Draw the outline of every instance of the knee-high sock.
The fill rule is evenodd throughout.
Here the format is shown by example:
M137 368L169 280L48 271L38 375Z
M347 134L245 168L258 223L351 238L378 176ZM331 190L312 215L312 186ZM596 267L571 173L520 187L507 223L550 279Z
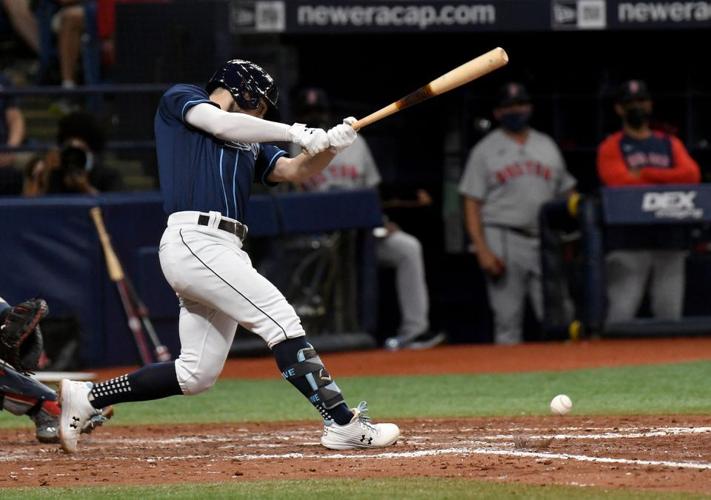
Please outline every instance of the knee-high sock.
M95 384L88 395L92 406L98 409L117 403L152 400L182 394L175 371L175 362L169 362L147 365L134 372Z

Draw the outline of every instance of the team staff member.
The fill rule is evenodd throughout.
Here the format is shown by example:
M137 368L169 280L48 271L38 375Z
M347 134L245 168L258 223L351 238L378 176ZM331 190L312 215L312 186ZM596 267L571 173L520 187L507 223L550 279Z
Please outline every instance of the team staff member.
M610 136L599 145L597 163L598 173L603 185L610 187L682 183L695 184L700 181L700 169L679 139L673 135L650 129L650 120L653 104L646 83L639 80L630 80L621 86L616 96L615 111L622 121L622 130ZM624 250L610 252L607 257L608 307L607 322L625 321L634 318L644 295L646 284L651 277L651 309L656 318L679 319L682 314L685 283L685 263L686 251L670 250Z
M378 263L396 269L396 286L401 315L401 321L397 335L386 339L385 347L391 351L404 348L423 349L437 346L446 340L445 333L432 331L429 327L429 297L425 274L424 258L421 243L416 237L404 231L392 221L385 221L386 234L376 240L376 252ZM335 156L326 169L306 181L302 187L307 191L345 190L363 188L377 188L382 179L367 142L359 135L353 145ZM297 119L313 126L331 123L331 106L326 92L318 88L306 88L297 96ZM431 203L430 195L423 190L418 190L418 201L412 202L412 206L425 206Z
M538 216L541 206L555 197L570 192L577 183L567 170L559 149L550 137L530 127L529 122L533 109L528 92L520 83L508 83L500 90L493 113L501 126L485 136L470 152L458 190L463 196L466 229L474 246L479 265L486 274L489 299L494 316L494 339L497 344L514 344L522 341L522 327L526 296L530 296L534 311L540 320L543 311L538 230Z
M160 261L165 277L180 298L179 332L182 350L177 361L148 365L137 371L94 385L63 380L61 386L60 442L67 453L76 451L79 434L76 427L101 408L114 403L157 399L174 395L193 395L209 389L220 375L239 324L264 339L272 351L282 375L310 400L325 420L321 443L331 450L389 446L400 436L395 424L372 424L366 415L365 403L350 411L342 394L312 346L307 342L299 317L277 288L255 270L241 244L248 230L243 222L253 182L271 185L286 181L300 183L325 168L337 152L351 145L357 137L349 119L328 131L262 120L269 106L276 106L278 90L273 78L257 64L242 60L231 60L215 73L206 88L182 84L171 87L162 97L154 120L160 180L165 210L170 216L160 244ZM289 141L307 150L290 159L276 146L261 143Z

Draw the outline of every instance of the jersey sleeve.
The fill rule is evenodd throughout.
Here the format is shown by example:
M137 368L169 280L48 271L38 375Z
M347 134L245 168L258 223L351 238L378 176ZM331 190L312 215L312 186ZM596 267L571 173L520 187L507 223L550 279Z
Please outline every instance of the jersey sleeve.
M694 184L699 183L701 178L699 166L696 162L689 154L683 143L676 137L670 136L672 152L672 156L674 164L672 168L643 168L640 173L642 179L649 183L660 184Z
M203 90L196 86L179 84L172 87L163 95L160 101L158 112L166 119L170 118L185 123L185 115L189 109L199 104L204 103L212 104L217 107L217 104L209 100L208 96Z
M484 148L481 143L471 150L465 165L464 172L459 184L459 190L460 194L481 200L485 199L488 192L487 172L485 154Z
M555 170L558 174L558 178L556 180L556 195L560 195L565 194L574 189L577 184L576 178L572 176L568 170L565 160L558 146L553 139L549 137L550 145L552 153Z
M622 155L621 147L620 143L621 133L610 136L599 145L597 159L597 169L599 177L603 185L613 187L648 184L648 182L634 175L630 172Z
M260 148L255 165L255 182L259 182L267 186L274 186L278 184L267 180L275 166L277 159L288 154L287 152L276 146L268 144L260 144Z

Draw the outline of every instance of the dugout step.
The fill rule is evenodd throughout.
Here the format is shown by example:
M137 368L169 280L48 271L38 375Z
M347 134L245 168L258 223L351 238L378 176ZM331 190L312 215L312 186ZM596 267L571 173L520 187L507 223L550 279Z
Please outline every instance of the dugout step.
M637 337L670 336L698 336L711 334L711 316L700 316L696 317L687 317L677 321L669 320L661 320L650 318L641 318L626 322L612 323L606 325L603 332L603 336L608 337Z

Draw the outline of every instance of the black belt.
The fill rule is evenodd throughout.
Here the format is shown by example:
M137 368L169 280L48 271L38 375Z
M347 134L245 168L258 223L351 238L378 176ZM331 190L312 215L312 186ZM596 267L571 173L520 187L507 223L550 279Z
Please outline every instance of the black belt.
M235 235L241 240L244 240L247 234L247 226L241 223L236 221L234 222L223 219L221 219L218 225L219 229ZM210 215L200 214L198 220L197 224L205 226L209 226Z
M512 232L524 237L531 238L538 238L538 234L532 232L526 229L504 225L496 224L485 224L486 227L491 227L508 231Z

